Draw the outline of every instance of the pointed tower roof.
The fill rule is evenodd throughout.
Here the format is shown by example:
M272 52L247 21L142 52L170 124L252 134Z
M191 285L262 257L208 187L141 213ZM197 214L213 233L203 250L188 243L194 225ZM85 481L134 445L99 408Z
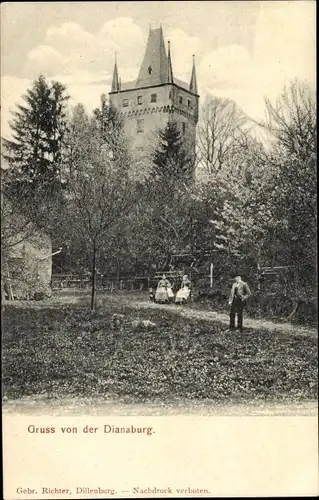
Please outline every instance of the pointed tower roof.
M168 68L167 81L168 83L172 83L174 82L173 75L171 59L170 50L170 41L168 41L168 53L167 60Z
M191 78L190 82L189 89L192 93L196 94L198 93L197 86L197 81L195 65L195 57L193 54L193 64Z
M113 75L112 81L111 92L118 92L120 89L120 85L118 71L116 53L115 55L115 59Z
M167 83L168 69L168 65L162 29L163 28L155 29L150 28L144 57L136 83L136 87L154 86Z

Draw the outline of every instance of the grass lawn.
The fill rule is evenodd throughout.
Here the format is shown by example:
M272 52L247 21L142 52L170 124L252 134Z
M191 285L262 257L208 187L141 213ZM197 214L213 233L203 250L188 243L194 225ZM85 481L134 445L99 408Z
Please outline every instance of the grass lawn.
M225 327L217 323L186 319L175 313L161 309L138 309L125 305L125 297L115 302L104 296L99 311L92 313L88 310L88 297L81 297L73 303L64 303L62 299L38 303L20 303L6 304L3 319L2 350L3 396L10 400L28 396L41 396L51 398L76 397L99 397L137 402L166 402L186 399L214 401L218 403L246 403L259 401L298 402L317 399L317 339L312 337L257 330L248 330L241 333L225 333ZM151 320L158 326L148 330L140 326L134 327L131 322L139 318ZM112 328L112 318L114 313L125 314L124 324Z

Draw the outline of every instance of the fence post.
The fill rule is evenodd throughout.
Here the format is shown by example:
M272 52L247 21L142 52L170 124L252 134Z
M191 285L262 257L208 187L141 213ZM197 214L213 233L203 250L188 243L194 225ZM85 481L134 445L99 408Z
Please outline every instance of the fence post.
M213 288L213 263L211 263L210 266L210 288Z

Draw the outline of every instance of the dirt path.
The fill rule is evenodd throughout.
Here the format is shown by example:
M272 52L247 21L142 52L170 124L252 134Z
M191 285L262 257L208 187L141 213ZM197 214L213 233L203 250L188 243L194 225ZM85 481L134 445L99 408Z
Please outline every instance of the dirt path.
M112 303L121 306L125 305L129 307L140 309L163 309L180 315L185 318L222 323L226 328L229 324L229 315L225 313L197 309L193 308L191 304L184 306L172 304L168 305L162 304L154 304L146 299L146 295L140 294L121 293L108 294L98 294L98 310L102 305L105 300L106 305ZM306 327L289 323L276 323L271 320L250 318L246 315L244 318L244 327L251 329L256 329L287 334L300 335L314 337L318 337L318 331L316 328ZM25 308L30 307L37 309L41 309L47 307L57 308L62 305L80 303L86 306L89 306L89 295L87 292L70 295L57 293L50 301L37 302L17 301L11 303L11 306L21 307Z
M187 306L183 306L159 304L154 304L144 300L133 299L130 303L133 307L152 309L153 308L159 308L171 311L177 313L186 318L203 320L208 321L215 321L227 326L229 325L229 315L220 312L197 310L192 308L191 305ZM303 327L299 325L294 325L290 323L276 323L262 319L259 320L245 317L244 320L244 326L253 329L259 329L284 333L309 336L317 336L317 331L315 328Z

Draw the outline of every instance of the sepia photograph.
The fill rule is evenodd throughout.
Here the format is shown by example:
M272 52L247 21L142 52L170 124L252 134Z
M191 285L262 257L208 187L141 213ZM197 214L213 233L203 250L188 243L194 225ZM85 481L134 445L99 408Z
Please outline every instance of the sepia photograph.
M1 10L1 316L2 335L2 411L4 418L21 418L27 440L53 441L51 434L78 434L78 427L67 424L75 417L102 417L96 426L87 419L80 431L86 435L100 433L102 439L151 440L159 432L152 417L178 417L190 417L194 434L204 418L233 417L317 417L318 405L316 99L315 1L263 1L5 2ZM120 490L80 481L68 489L57 484L25 482L14 486L15 498L96 498L116 496L214 496L209 487L171 489L145 483ZM53 422L62 416L64 428ZM76 435L63 440L76 443Z

